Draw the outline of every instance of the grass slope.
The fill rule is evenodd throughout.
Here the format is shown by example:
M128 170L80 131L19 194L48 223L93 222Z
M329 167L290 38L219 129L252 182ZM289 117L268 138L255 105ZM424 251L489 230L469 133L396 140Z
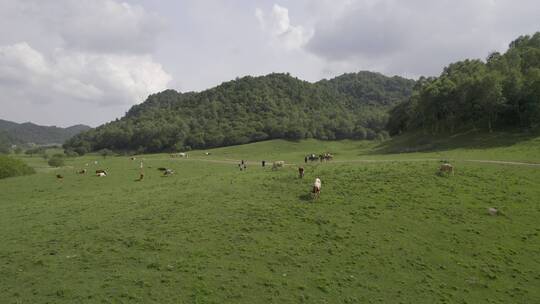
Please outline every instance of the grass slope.
M366 142L271 141L241 146L216 149L207 157L200 151L193 151L189 159L172 159L165 155L145 155L132 162L128 157L103 158L92 156L68 160L69 167L0 181L0 278L0 303L11 303L397 303L535 303L540 301L540 247L538 221L540 210L539 168L477 163L455 160L456 176L437 177L437 161L404 161L410 159L427 159L441 156L441 152L394 155L373 155L377 144ZM293 165L276 172L254 162L263 159L302 162L304 153L331 151L337 156L336 162L307 164L305 180L298 179ZM527 155L515 151L538 150L534 139L519 144L523 147L514 151L512 147L474 151L505 160L527 160ZM111 174L105 178L73 174L87 162L91 169L104 168ZM313 203L307 194L316 175L324 181L321 199ZM145 158L145 181L136 182L140 158ZM233 160L250 159L249 170L240 173ZM178 174L162 178L156 167L173 168ZM487 207L498 207L505 215L492 217L486 214ZM457 157L472 155L459 150L443 152ZM63 182L55 179L55 172L65 174ZM350 162L359 159L383 162Z

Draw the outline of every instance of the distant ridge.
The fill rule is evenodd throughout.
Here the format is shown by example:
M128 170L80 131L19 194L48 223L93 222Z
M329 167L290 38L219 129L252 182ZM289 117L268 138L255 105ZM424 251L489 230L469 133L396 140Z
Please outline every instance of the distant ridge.
M30 122L22 123L17 123L0 119L0 140L5 141L9 144L33 143L38 144L61 144L72 137L82 132L90 130L91 127L84 125L75 125L70 127L64 128L53 126L42 126Z

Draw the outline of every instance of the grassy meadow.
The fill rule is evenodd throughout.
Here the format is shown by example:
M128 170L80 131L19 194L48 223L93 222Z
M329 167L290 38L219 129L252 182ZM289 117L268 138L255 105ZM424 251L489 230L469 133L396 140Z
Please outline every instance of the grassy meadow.
M532 136L515 142L472 146L441 146L428 152L398 153L394 144L359 141L324 142L312 140L292 142L278 140L202 151L191 151L189 159L171 158L166 154L103 158L95 155L69 159L62 169L47 168L46 161L38 157L19 156L39 171L33 175L0 180L0 303L540 303L540 166L475 162L470 160L490 160L540 163L540 138ZM331 163L307 163L305 179L297 178L296 164L303 164L304 154L331 151L336 157ZM454 176L437 176L437 170L441 159L452 161L456 169ZM309 194L315 176L322 179L322 196L314 202ZM263 161L283 160L290 165L276 171L259 164ZM172 168L176 174L164 178L157 167ZM100 179L91 173L97 169L106 169L110 175ZM248 159L248 170L240 171L237 165L240 159ZM138 181L140 160L144 162L145 180ZM487 215L488 207L497 207L503 215ZM89 168L89 175L74 174L82 168ZM55 174L64 174L64 180L57 180Z

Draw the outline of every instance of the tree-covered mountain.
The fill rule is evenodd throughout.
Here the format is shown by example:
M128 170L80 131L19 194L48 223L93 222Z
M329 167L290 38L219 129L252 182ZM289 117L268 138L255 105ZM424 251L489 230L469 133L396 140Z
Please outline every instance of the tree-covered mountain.
M453 133L464 128L479 128L491 131L495 128L534 128L540 124L540 31L532 36L522 36L511 43L507 52L503 54L497 53L490 54L485 61L477 60L467 60L454 63L445 68L440 77L422 78L417 82L411 98L407 101L398 105L391 110L388 126L389 132L393 135L409 130L422 130L433 133Z
M40 144L45 144L62 143L74 136L84 131L91 129L90 127L83 125L77 125L67 128L63 128L52 126L41 126L29 122L21 124L0 119L0 141L8 141L9 144L31 143Z
M66 142L65 147L82 153L106 148L115 150L147 152L185 150L239 144L275 138L300 139L305 138L332 139L355 138L372 138L384 136L388 108L409 98L415 82L401 77L387 77L377 73L361 72L356 74L346 74L336 78L312 83L294 78L287 74L274 74L258 77L249 76L224 83L214 88L199 92L180 93L173 90L168 90L152 95L143 103L132 107L123 118L78 135Z

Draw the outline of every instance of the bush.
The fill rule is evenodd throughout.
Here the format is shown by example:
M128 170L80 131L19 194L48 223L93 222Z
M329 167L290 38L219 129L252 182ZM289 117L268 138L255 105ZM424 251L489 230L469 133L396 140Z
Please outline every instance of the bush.
M104 148L106 149L103 149L97 152L104 158L106 158L108 156L112 156L116 154L111 150L109 149Z
M31 174L35 173L34 169L30 167L25 163L23 161L6 156L0 155L0 179L10 177L25 175Z
M78 157L79 155L79 153L74 150L70 149L68 149L64 151L64 154L68 157Z
M64 165L64 158L61 156L57 154L50 158L48 162L49 166L54 167L60 167Z

